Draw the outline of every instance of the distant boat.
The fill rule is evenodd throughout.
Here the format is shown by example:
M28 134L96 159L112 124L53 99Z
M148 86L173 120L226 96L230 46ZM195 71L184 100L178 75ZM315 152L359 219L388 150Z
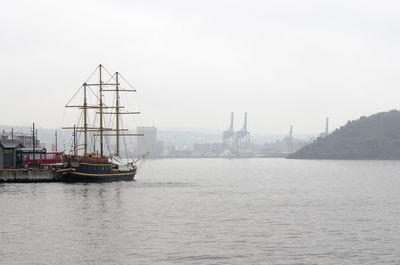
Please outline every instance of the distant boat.
M82 110L83 122L82 126L64 127L62 129L74 129L73 133L74 139L72 149L72 154L64 155L62 168L58 170L62 181L69 182L96 182L119 181L130 181L134 180L137 170L137 162L145 158L148 154L142 154L135 160L132 159L128 160L120 158L120 137L129 136L143 136L143 134L133 134L121 133L128 130L120 127L121 123L120 119L122 114L138 114L141 112L122 112L121 109L125 107L120 105L120 92L137 92L132 86L128 89L120 89L120 85L119 81L120 75L117 71L110 79L110 82L103 82L102 75L104 70L102 65L99 65L96 70L99 74L99 83L84 83L81 88L83 88L83 104L79 105L71 105L67 104L65 108L77 108ZM104 141L107 136L115 137L116 148L115 154L106 156L104 150ZM88 87L92 92L91 87L98 88L97 103L88 105ZM115 92L115 102L110 106L105 105L103 98L103 92ZM97 143L95 139L99 140L100 152L88 152L88 138L90 135L94 141L93 150ZM109 114L115 117L115 128L106 128L104 116ZM94 115L98 115L98 124L88 125L88 111L95 111ZM79 144L77 138L77 132L83 132L83 143ZM104 109L111 110L110 112L105 112ZM79 151L84 151L80 155Z

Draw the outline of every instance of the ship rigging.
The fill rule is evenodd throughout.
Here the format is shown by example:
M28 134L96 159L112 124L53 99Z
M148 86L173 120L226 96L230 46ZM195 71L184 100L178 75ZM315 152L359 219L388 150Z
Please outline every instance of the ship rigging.
M113 76L100 64L95 71L81 87L65 107L79 109L83 118L83 124L71 127L63 127L63 129L73 129L73 135L72 154L64 156L62 173L64 181L104 181L127 180L133 180L137 169L136 163L143 160L146 156L146 154L141 155L137 160L126 160L121 159L121 137L128 136L144 136L141 134L129 133L128 128L123 128L122 115L136 115L141 113L137 111L133 112L123 111L125 107L121 105L121 93L128 92L136 92L136 89L132 86L117 72ZM115 150L109 151L107 156L105 150L105 141L109 144L108 137L114 137L115 141ZM111 106L106 105L104 99L104 94L110 92L114 92L114 99ZM80 90L83 90L83 101L79 104L71 104ZM88 83L94 73L98 73L98 82ZM93 125L89 125L89 112L94 112L94 120ZM78 132L83 132L83 144L78 144ZM89 92L98 102L89 104ZM115 119L114 125L112 120L107 126L105 116L108 116ZM110 77L108 81L104 82L103 77L104 73L108 73ZM121 79L128 84L127 88L121 87ZM100 153L96 150L97 136L99 139L99 145ZM89 152L89 138L92 138L92 150ZM91 89L98 87L98 94ZM83 154L79 154L83 149Z

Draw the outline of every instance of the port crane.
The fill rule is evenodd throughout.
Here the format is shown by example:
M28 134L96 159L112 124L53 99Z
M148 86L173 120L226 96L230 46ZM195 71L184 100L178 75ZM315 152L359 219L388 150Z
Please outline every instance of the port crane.
M223 133L223 143L224 147L231 146L233 146L235 142L235 133L233 129L234 115L233 111L231 114L231 120L229 128L225 131Z
M247 112L245 112L244 117L244 122L243 126L240 130L236 132L235 141L235 143L236 147L240 148L251 145L250 144L250 133L247 129Z

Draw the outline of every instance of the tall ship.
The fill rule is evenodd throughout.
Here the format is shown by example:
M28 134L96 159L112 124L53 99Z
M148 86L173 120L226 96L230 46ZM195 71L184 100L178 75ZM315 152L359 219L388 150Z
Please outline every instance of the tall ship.
M121 94L126 92L129 93L137 91L117 72L112 74L100 64L65 107L77 109L80 114L78 125L62 128L68 130L73 130L73 141L71 147L70 153L63 156L63 164L62 168L58 170L61 180L67 182L96 182L119 181L133 181L138 169L138 163L143 161L147 154L136 155L136 160L127 156L132 155L129 150L125 150L125 157L121 159L121 143L125 136L144 136L140 134L129 133L128 128L122 128L122 116L140 114L140 112L132 112L124 111L125 107L121 105ZM98 75L96 82L91 83L87 83L92 77ZM128 86L122 88L121 82L122 78ZM103 81L105 74L109 80ZM112 100L105 102L107 97ZM79 104L72 104L77 100ZM92 123L89 123L89 119L92 119ZM128 148L125 141L125 148Z

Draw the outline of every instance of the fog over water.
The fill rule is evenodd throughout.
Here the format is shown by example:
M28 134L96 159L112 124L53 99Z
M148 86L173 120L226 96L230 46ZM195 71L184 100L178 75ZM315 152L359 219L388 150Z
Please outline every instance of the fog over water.
M106 155L115 154L119 146L124 146L121 157L135 157L151 151L152 156L136 174L136 181L103 183L0 183L0 265L27 264L288 264L358 264L363 265L400 264L400 192L400 161L305 160L269 158L286 156L311 141L327 144L315 147L321 153L340 147L345 155L333 157L393 159L388 150L397 155L399 112L392 112L394 119L361 119L332 137L328 134L351 120L400 107L400 2L392 0L303 0L207 0L199 1L177 0L1 0L0 5L0 130L6 130L1 141L6 142L21 133L30 133L33 121L39 130L38 137L50 151L57 138L57 150L68 151L72 145L79 148L83 135L77 134L73 143L70 130L61 132L61 127L73 126L89 128L89 152L99 152L96 141L99 97L97 87L89 86L88 111L82 117L83 96L73 96L96 68L100 69L104 81L113 81L113 75L117 70L121 89L138 90L127 97L109 93L102 98L108 111L122 105L125 113L142 112L122 121L117 114L101 120L101 132L126 131L129 135L139 126L155 126L146 130L148 138L131 138L125 142L105 139ZM57 167L64 174L79 174L91 176L131 175L112 165L97 164L107 161L93 156ZM24 169L20 153L10 151L13 143L1 147L2 180L15 173L36 175L43 171ZM76 171L75 162L90 162L87 173ZM233 128L228 130L231 112L235 112ZM248 113L247 128L244 124L244 112ZM97 83L98 77L93 74L90 82ZM78 108L65 110L66 103ZM14 171L6 167L22 166Z
M399 264L400 218L399 206L400 163L396 161L314 161L275 159L166 159L148 161L137 176L137 181L99 184L0 184L0 264L247 264Z
M238 114L236 129L241 125L243 112L249 112L249 129L255 133L285 134L292 123L298 133L317 133L323 130L325 117L330 116L332 129L360 116L397 108L399 104L399 30L398 1L297 1L293 0L275 1L252 0L248 1L186 1L182 0L160 1L93 1L6 0L1 2L0 29L0 77L2 102L0 124L27 126L34 120L40 127L61 128L65 104L100 62L113 71L120 71L138 90L138 96L143 117L142 125L155 125L163 129L222 131L228 126L230 111Z

